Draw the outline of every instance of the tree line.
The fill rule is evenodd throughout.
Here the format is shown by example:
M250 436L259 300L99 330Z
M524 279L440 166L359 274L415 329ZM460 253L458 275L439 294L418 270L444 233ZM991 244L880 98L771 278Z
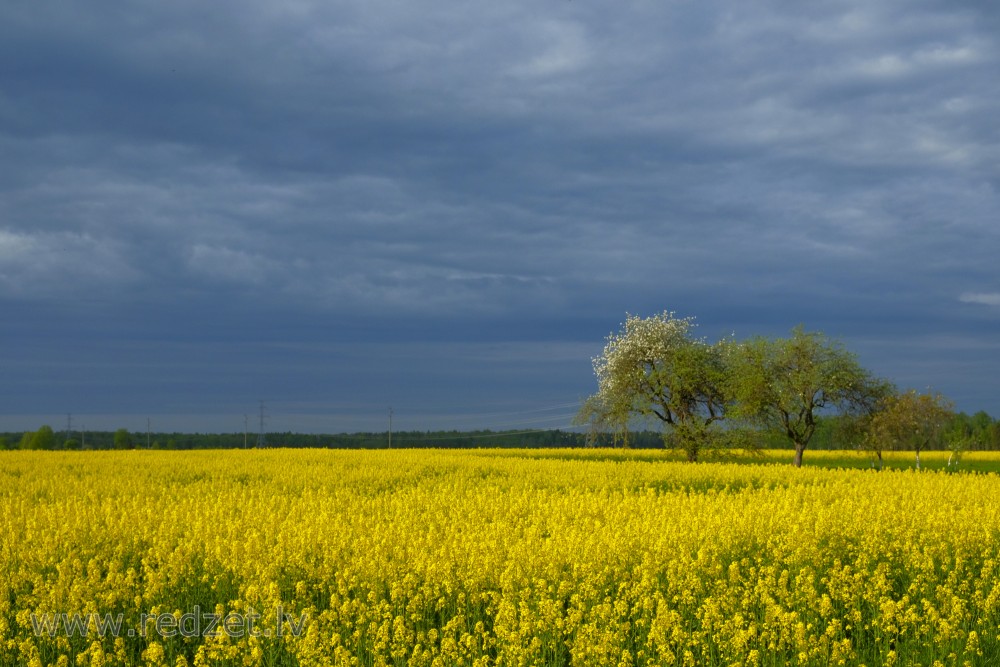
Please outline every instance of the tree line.
M247 438L244 433L191 433L169 432L161 433L131 432L125 429L67 434L45 425L36 431L0 433L0 449L74 450L79 449L146 449L148 439L150 449L181 450L255 448L256 434ZM568 448L621 446L620 434L612 432L593 433L554 429L529 432L519 431L400 431L392 434L392 448ZM267 447L288 448L379 449L389 447L387 431L331 434L307 434L288 432L264 434ZM970 415L959 411L950 419L944 430L944 438L931 444L927 449L948 449L948 443L958 439L967 440L969 450L1000 450L1000 422L983 411ZM835 415L817 416L817 427L809 446L813 449L842 449L856 446L849 421ZM640 429L629 432L627 446L637 449L664 448L664 434L658 430ZM783 434L760 431L756 435L759 447L769 449L790 448Z
M827 418L834 425L843 448L854 447L871 451L881 464L883 450L901 449L915 451L917 467L921 450L949 447L957 458L965 450L998 446L1000 428L985 412L968 419L955 414L953 403L941 394L898 389L890 380L872 374L838 341L798 326L785 338L754 337L740 342L731 337L714 343L693 336L694 320L665 312L646 318L628 315L620 331L611 333L601 354L592 361L599 389L587 399L577 417L577 423L588 427L593 438L612 433L618 443L628 447L634 425L659 424L664 444L683 450L689 461L696 461L705 448L754 448L777 436L795 450L794 465L800 466L805 452Z
M56 432L47 424L36 431L0 433L0 449L53 450L97 449L166 449L173 450L254 448L257 444L257 434L233 433L161 433L131 432L126 429L69 434ZM571 448L587 446L587 438L583 433L554 429L555 430L509 431L478 430L474 431L393 431L391 448ZM387 431L331 434L265 433L266 447L293 448L377 449L390 447ZM639 446L663 446L658 433L640 435ZM606 444L612 444L610 436Z

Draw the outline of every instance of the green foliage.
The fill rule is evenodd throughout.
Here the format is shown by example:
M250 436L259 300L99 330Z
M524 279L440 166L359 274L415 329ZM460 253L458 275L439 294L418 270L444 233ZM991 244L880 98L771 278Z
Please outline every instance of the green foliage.
M127 429L121 428L114 432L113 444L115 449L129 449L134 446L130 432Z
M44 425L35 433L35 444L34 449L52 450L57 448L57 438L52 428L48 425Z
M623 435L623 441L627 444L628 424L634 419L659 421L664 428L664 442L682 448L690 461L696 461L701 448L714 441L715 424L725 416L726 402L723 391L725 371L720 347L692 337L693 318L676 318L673 313L665 312L648 318L628 315L621 331L610 335L601 355L592 361L598 381L598 392L585 403L576 423L589 423L594 431L608 429Z
M594 447L603 448L620 446L626 435L629 448L645 450L662 449L664 444L686 457L682 445L675 440L674 431L631 430L623 432L601 425L583 433L562 430L512 431L406 431L393 433L393 448L486 448L529 449ZM951 462L962 460L962 469L976 468L975 458L961 458L964 453L987 449L999 449L1000 438L993 439L993 434L1000 434L1000 422L985 413L970 415L958 412L948 420L942 437L931 440L923 449L947 449L953 454ZM744 449L749 457L758 449L787 449L794 446L782 431L746 427L734 418L730 407L725 428L711 428L700 445L699 458L724 458ZM882 452L882 443L857 442L869 435L863 414L855 403L839 414L816 414L814 433L809 442L809 450L870 449L873 454ZM323 434L287 433L266 433L266 438L271 447L290 448L376 449L386 447L386 432ZM240 433L153 433L153 448L176 449L220 449L243 448L244 434ZM0 432L0 446L30 448L45 444L36 442L36 432ZM88 449L108 449L114 446L115 432L89 431L81 436L81 444ZM885 464L890 467L903 465L891 456ZM75 446L76 438L71 438L62 445L67 449ZM595 397L590 397L592 409L599 413L600 405L592 402Z
M555 429L545 430L526 430L496 431L487 430L469 431L393 431L393 448L428 448L451 449L474 448L581 448L588 445L586 433ZM387 446L386 431L327 434L278 432L266 433L266 440L271 448L381 449ZM151 447L167 450L222 449L242 449L244 445L244 432L234 433L151 433ZM114 448L115 431L87 431L80 444L90 450L105 450ZM662 448L661 433L649 431L634 431L629 434L630 447L644 449ZM614 444L609 434L599 433L589 445L599 447L608 447ZM23 438L20 432L0 434L15 445Z
M884 409L873 416L868 437L873 447L889 449L908 449L916 452L916 467L920 469L920 452L934 444L944 446L946 427L954 415L952 403L939 394L918 394L914 389L891 398Z
M859 383L854 399L848 403L849 410L838 418L835 430L835 440L838 448L850 448L868 452L874 456L879 470L883 469L883 443L879 440L870 437L873 421L877 415L884 411L896 397L898 392L895 386L889 381L879 378L869 377L867 381Z
M945 429L947 443L959 440L965 441L968 450L995 450L1000 449L1000 420L995 420L985 412L981 411L970 416L964 413L958 413L952 416Z
M726 355L728 364L727 389L732 402L731 415L768 430L782 433L795 447L795 466L801 466L803 453L818 428L820 414L825 411L855 414L877 409L879 396L889 384L873 378L841 344L818 332L807 332L800 326L793 329L791 337L773 339L758 337L728 346Z
M966 438L955 438L948 441L949 450L950 454L947 463L947 470L957 470L965 453L969 450L973 440Z
M52 428L47 425L43 425L37 431L24 433L19 444L19 449L32 450L51 450L56 449L57 440Z
M74 438L70 438L65 440L63 444L63 448L67 450L78 450L82 447L80 441Z
M599 446L604 435L610 434L612 444L628 447L629 439L628 422L614 419L610 409L599 394L587 397L573 421L574 425L587 427L585 442L588 447Z

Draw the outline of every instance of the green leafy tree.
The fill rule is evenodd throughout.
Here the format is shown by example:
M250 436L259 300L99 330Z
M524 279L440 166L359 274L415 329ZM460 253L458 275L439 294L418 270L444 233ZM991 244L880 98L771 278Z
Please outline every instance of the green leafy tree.
M57 439L52 428L48 425L44 425L34 432L27 432L23 435L19 445L19 449L34 450L51 450L56 448Z
M113 439L113 445L115 449L129 449L133 447L133 444L130 432L126 428L121 428L115 431Z
M63 448L67 450L78 450L82 447L80 441L74 438L69 438L64 441Z
M603 353L592 361L598 382L598 392L585 403L579 418L625 434L627 443L628 423L634 418L658 420L664 428L664 442L675 444L683 450L690 461L696 461L700 450L715 434L713 426L725 416L724 375L723 358L719 347L692 337L693 318L676 318L673 313L665 312L648 318L628 315L621 331L609 335Z
M920 452L934 445L943 446L945 430L950 420L954 417L953 404L940 394L917 393L914 389L898 395L889 402L885 409L874 416L868 438L879 441L885 449L906 449L915 451L916 461L916 468L920 469Z
M979 411L971 416L963 412L955 414L946 428L946 439L949 443L963 440L968 449L1000 449L1000 422L993 419L990 415L983 411Z
M978 444L974 439L967 437L961 437L955 438L946 438L949 451L949 457L946 464L946 469L950 471L958 468L964 453Z
M728 392L733 402L731 415L781 434L791 442L795 450L794 466L801 467L804 452L817 428L819 415L824 412L852 413L861 410L864 401L875 400L868 394L883 384L871 376L841 344L818 332L807 332L800 326L794 329L790 337L773 339L758 337L728 346Z
M52 428L48 425L44 425L36 432L35 439L35 449L50 450L57 449L58 439Z
M898 392L896 386L888 380L868 375L848 391L850 399L845 404L845 412L837 421L835 432L838 443L842 443L842 448L853 448L871 453L877 461L879 471L883 469L883 441L869 438L873 420L881 412L894 400Z
M978 411L971 416L969 420L973 434L977 435L985 433L990 429L993 424L993 420L989 414L984 411Z

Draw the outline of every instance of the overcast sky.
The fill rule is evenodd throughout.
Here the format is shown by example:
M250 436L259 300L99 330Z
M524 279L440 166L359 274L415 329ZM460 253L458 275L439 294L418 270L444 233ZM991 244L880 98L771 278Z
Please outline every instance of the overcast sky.
M797 323L841 339L867 367L905 387L942 391L964 410L1000 413L1000 4L990 0L592 2L588 0L423 2L393 0L104 2L7 0L0 13L0 431L73 424L93 429L177 430L240 431L265 399L269 430L329 432L384 429L390 404L396 429L566 427L580 400L597 389L590 360L629 313L695 316L704 337L784 335Z

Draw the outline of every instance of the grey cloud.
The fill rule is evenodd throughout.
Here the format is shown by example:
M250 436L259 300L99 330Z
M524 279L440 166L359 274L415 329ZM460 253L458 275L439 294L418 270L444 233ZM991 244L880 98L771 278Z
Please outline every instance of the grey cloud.
M117 290L136 280L137 274L124 255L124 247L114 239L101 239L85 234L67 232L55 233L25 233L0 229L0 294L21 299L44 298L64 292L67 288L76 295L85 290Z
M629 312L680 311L724 332L779 332L800 321L860 340L873 331L903 339L916 331L985 333L996 310L982 307L995 288L1000 148L996 9L988 3L637 3L612 6L576 1L543 6L523 2L410 5L390 2L182 3L122 7L108 3L9 3L0 10L0 223L0 298L40 327L59 326L63 304L100 294L98 316L124 332L179 331L178 322L195 322L214 338L311 339L328 330L341 339L524 340L598 341Z

